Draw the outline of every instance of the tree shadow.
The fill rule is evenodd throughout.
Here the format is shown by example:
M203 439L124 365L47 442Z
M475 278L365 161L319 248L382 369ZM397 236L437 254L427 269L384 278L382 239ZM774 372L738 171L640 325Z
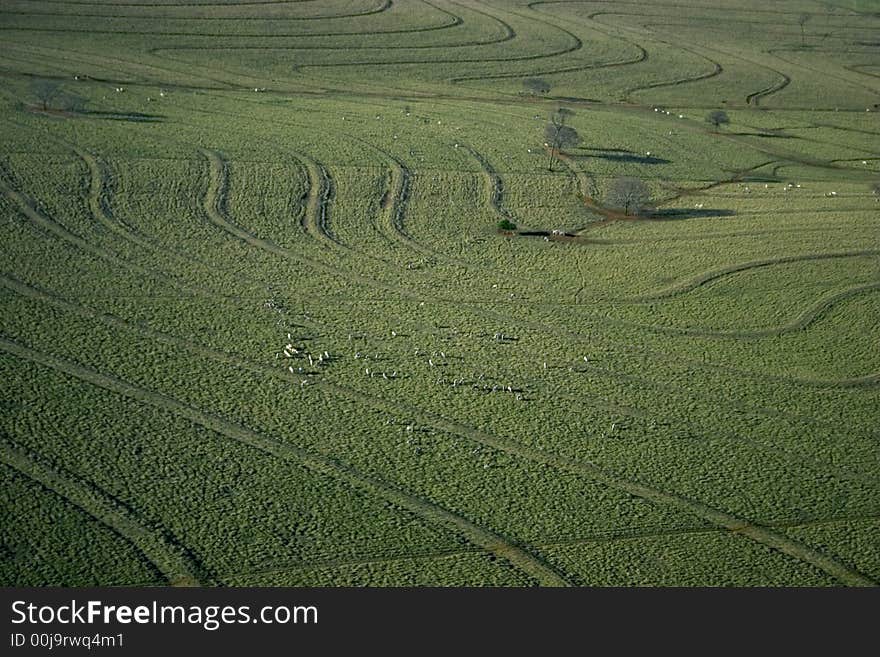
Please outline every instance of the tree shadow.
M644 155L621 149L606 149L591 148L582 150L592 151L589 153L580 153L573 156L577 159L584 160L589 158L596 159L601 159L613 162L640 164L648 165L661 164L668 164L672 162L664 158L660 158L652 155Z
M802 137L795 135L758 132L727 132L722 134L733 136L751 136L764 138L781 139L801 139Z
M587 103L601 103L602 101L595 99L581 97L559 96L547 96L548 99L551 99L557 102Z
M85 110L75 111L74 114L88 118L92 118L110 120L136 122L163 122L167 117L164 115L133 112L122 113L101 111Z
M734 216L736 212L729 209L705 208L669 208L665 209L658 209L645 214L647 218L658 220L677 220L695 218L724 217Z
M123 113L117 112L82 109L60 108L51 108L43 109L37 106L22 105L28 112L47 117L61 119L74 119L78 118L135 122L148 122L153 123L166 121L167 116L158 114L149 114L137 112L127 112Z

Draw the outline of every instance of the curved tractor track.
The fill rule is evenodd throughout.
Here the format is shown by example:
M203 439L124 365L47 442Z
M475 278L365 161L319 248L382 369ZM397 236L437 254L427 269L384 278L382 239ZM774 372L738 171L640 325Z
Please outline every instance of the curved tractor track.
M379 222L380 232L391 241L421 254L429 260L439 260L465 268L471 267L472 263L459 259L432 248L413 238L406 230L405 221L407 207L410 196L413 176L411 171L401 159L382 149L366 142L363 142L387 160L389 166L388 187L380 202L380 213Z
M814 253L779 257L745 262L707 271L680 282L664 289L655 292L618 300L629 303L648 303L686 293L735 273L780 264L795 262L880 255L880 249L865 249L832 253Z
M880 290L880 283L872 283L852 287L832 293L820 299L800 313L797 317L784 324L762 329L743 329L721 330L692 327L683 328L644 324L622 320L617 320L619 325L657 333L673 335L685 335L716 338L749 339L777 336L802 330L806 328L818 319L828 310L839 303L851 297L874 291ZM861 381L862 386L875 379L877 375L871 375L848 381Z
M121 269L128 270L150 279L154 279L188 294L199 296L215 296L167 274L149 269L133 263L102 247L94 245L72 232L40 210L32 199L26 195L12 188L0 171L0 191L17 206L20 213L24 216L35 226L53 235L57 238L84 252L88 253Z
M348 249L347 245L333 235L329 227L330 205L335 197L335 186L329 173L324 165L302 155L296 157L302 162L309 180L309 189L304 199L304 209L301 222L304 231L318 242L326 246ZM227 166L221 155L215 151L205 151L210 161L212 171L216 174L218 182L218 193L221 204L227 192L228 176Z
M398 244L421 254L430 261L439 260L465 268L472 267L473 264L432 248L416 239L406 230L405 220L412 187L413 173L402 159L369 141L348 133L341 133L372 151L385 161L388 167L388 185L379 202L377 225L379 233L392 244Z
M91 214L99 223L124 239L152 253L170 256L176 260L209 271L217 271L217 265L199 259L162 244L152 238L129 226L110 209L110 186L105 164L95 156L82 149L74 148L75 152L87 166L90 177L88 193L88 201ZM245 275L236 272L235 277L239 282L243 280L254 285L265 285L261 281L256 281ZM202 291L205 297L218 293L206 289Z
M208 220L226 233L260 250L282 258L352 282L359 283L369 288L395 293L405 298L421 300L423 296L394 284L384 283L374 278L356 273L350 270L338 267L321 260L301 254L267 239L261 238L234 222L227 212L223 199L223 191L226 184L226 172L223 158L219 152L205 148L202 152L209 164L210 183L202 205ZM320 211L316 216L314 206L312 222L320 222ZM387 264L385 261L371 255L371 259ZM321 193L311 192L315 198L320 198Z
M758 107L760 104L760 100L778 92L787 87L792 81L790 77L784 73L771 69L783 78L772 85L746 96L746 104Z
M464 145L464 147L480 164L485 182L487 203L498 217L514 222L516 218L504 205L504 185L503 180L488 160L480 153L470 146Z
M143 404L167 411L271 456L296 463L320 474L332 477L356 488L378 496L429 521L452 529L474 544L496 555L526 573L542 586L565 586L569 584L563 576L535 556L508 540L430 501L407 493L382 480L364 474L336 459L307 451L286 442L226 420L220 416L204 412L165 395L82 366L32 349L11 340L0 338L0 349L19 358L69 375L98 387L124 396Z
M209 219L226 233L249 244L258 249L296 263L309 266L325 273L365 285L370 288L398 294L402 297L417 300L424 300L424 296L393 285L382 283L374 279L349 272L301 255L267 240L259 238L231 222L216 204L215 190L219 188L220 181L218 177L212 183L204 200L204 208ZM119 267L166 283L186 293L208 298L217 298L216 294L207 290L180 283L164 274L132 264L126 260L99 247L94 246L70 232L35 209L33 202L22 194L11 189L0 175L0 190L18 204L23 214L34 221L37 226L45 227L63 241ZM542 323L520 319L485 308L479 308L474 311L481 316L562 336L579 343L591 340L589 335L577 333ZM785 377L769 377L776 380L814 387L853 387L874 386L878 381L878 375L871 375L840 380L824 381L792 379ZM716 366L700 361L692 361L696 365L702 367L713 367L741 375L758 376L754 373L723 366ZM622 321L605 318L606 324L621 325ZM654 357L669 357L664 353L647 350ZM757 377L767 380L766 374Z
M710 47L701 43L702 48L745 63L749 65L769 71L778 76L780 80L746 96L746 104L755 107L759 106L760 100L780 91L791 83L791 78L781 71L764 64L758 63L748 58L725 51L717 47ZM656 33L657 31L669 33L682 26L688 26L688 23L660 23L653 21L642 25L646 32ZM628 16L641 18L643 14L628 14L617 12L604 12L608 15ZM688 51L699 56L714 61L693 51ZM716 62L716 66L721 67L720 63ZM668 42L661 41L669 46ZM594 15L602 15L598 13ZM715 77L711 75L707 77Z
M190 557L189 553L164 531L148 527L125 505L95 486L44 462L34 457L24 450L5 441L0 441L0 458L6 464L77 507L133 545L143 556L166 580L172 586L198 586L209 583L198 564Z
M461 423L430 411L408 407L371 396L341 385L320 382L316 384L380 409L410 416L418 421L523 459L589 478L593 481L664 506L670 506L701 518L717 526L742 535L820 569L847 585L869 586L875 584L863 574L766 526L758 525L693 499L613 474L588 461L576 460L539 450ZM327 471L327 457L317 457L285 443L276 446L276 441L186 406L177 401L37 352L11 341L0 339L0 347L24 358L55 368L119 393L173 411L202 425L283 458L292 454L305 463L318 458L318 470ZM237 356L221 353L154 330L134 327L154 338L199 352L212 359L230 363L251 371L263 371L277 377L285 376L283 371L251 363ZM546 573L539 561L541 580L564 584L563 579L553 571ZM529 560L529 555L520 551L504 557L519 566L523 559ZM3 284L25 294L30 288L3 278ZM129 323L103 313L99 318L122 327ZM53 300L47 295L31 289L29 295ZM493 535L489 541L497 549L498 536ZM344 465L346 473L352 471ZM94 315L94 311L82 311Z

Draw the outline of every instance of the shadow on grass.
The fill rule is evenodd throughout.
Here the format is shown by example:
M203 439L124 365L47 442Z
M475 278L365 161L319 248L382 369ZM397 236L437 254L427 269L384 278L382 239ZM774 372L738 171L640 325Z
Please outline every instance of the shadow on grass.
M675 220L695 218L722 217L727 217L734 216L736 212L729 209L701 208L669 208L663 209L655 210L645 215L647 218L655 220Z
M725 134L731 136L749 136L765 138L780 139L802 139L802 137L795 135L767 133L752 132L726 132L717 134Z
M649 165L660 164L668 164L672 161L665 159L650 155L643 155L631 151L620 149L585 148L581 151L589 151L579 153L571 156L578 160L595 159L601 159L613 162L629 163Z
M77 118L152 123L164 122L168 118L164 115L135 112L120 113L116 112L81 109L67 109L43 108L36 106L23 104L19 106L32 114L59 119L73 119Z
M164 115L139 113L137 112L121 113L84 110L72 113L72 114L86 118L135 122L163 122L167 117Z

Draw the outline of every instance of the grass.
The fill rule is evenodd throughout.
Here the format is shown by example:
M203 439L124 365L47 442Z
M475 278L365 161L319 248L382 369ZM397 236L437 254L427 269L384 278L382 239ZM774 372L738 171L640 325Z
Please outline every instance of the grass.
M5 46L0 58L0 259L3 502L0 582L9 585L601 585L824 586L877 584L878 430L880 249L877 226L879 64L866 41L877 18L864 3L701 3L685 15L666 3L333 0L327 3L42 5L16 0L0 9ZM609 219L594 208L617 176L642 177L652 190L656 209L638 219ZM582 140L549 171L542 133L550 113L564 103ZM29 89L33 77L51 77L87 100L86 111L37 111ZM522 94L522 79L534 75L552 84L546 98ZM523 231L570 233L568 237L498 233L503 217ZM722 107L732 122L716 132L703 118ZM796 18L812 11L803 43Z

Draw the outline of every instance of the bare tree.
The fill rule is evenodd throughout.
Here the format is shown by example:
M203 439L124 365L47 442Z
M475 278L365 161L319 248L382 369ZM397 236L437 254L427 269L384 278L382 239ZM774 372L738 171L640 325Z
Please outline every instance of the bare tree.
M798 18L798 23L800 27L802 42L802 47L805 43L805 27L806 23L810 21L812 15L805 13L801 13Z
M612 207L622 209L625 214L629 215L637 213L650 201L650 191L647 185L640 179L631 177L621 177L613 181L606 195L606 202Z
M51 103L62 91L62 87L57 81L39 78L32 81L31 86L31 91L34 96L40 103L43 110L48 110Z
M523 86L525 90L533 94L538 94L543 95L549 92L551 88L550 83L541 78L527 78L523 80Z
M558 108L551 116L550 122L546 125L544 135L549 151L548 170L553 171L553 164L557 157L560 150L566 148L570 148L579 144L581 140L579 135L575 129L565 125L568 118L574 115L573 111L566 108Z
M729 124L730 120L726 112L722 110L714 110L709 113L706 118L706 121L714 125L716 130L723 124Z

